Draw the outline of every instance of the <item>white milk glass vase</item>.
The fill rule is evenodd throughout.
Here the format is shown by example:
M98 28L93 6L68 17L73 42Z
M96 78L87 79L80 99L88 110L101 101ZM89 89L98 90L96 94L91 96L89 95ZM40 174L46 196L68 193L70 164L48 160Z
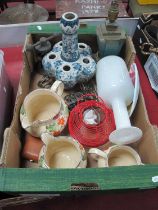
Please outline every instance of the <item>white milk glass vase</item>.
M98 95L113 109L116 127L116 130L111 133L109 137L109 140L114 143L119 145L128 144L138 141L142 136L142 132L139 128L132 126L129 117L127 109L127 106L131 104L133 99L134 89L131 79L128 72L127 67L123 59L117 56L106 56L99 61L97 65L97 71L96 75L97 87Z

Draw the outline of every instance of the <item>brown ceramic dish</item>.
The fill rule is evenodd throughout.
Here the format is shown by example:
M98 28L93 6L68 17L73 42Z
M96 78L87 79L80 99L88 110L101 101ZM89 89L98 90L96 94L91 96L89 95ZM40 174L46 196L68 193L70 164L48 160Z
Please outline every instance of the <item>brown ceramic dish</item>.
M35 162L38 162L39 153L43 145L43 143L40 138L37 138L32 136L28 133L26 133L25 137L25 141L24 146L22 152L22 157L28 160L31 160Z

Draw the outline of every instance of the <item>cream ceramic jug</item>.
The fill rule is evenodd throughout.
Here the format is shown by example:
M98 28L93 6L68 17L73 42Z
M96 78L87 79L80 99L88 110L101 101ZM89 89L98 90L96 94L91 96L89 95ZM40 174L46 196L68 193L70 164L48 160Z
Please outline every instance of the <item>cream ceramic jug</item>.
M58 136L65 127L67 123L68 115L69 115L68 108L61 96L63 92L64 86L62 82L60 81L54 81L56 82L52 85L51 89L37 89L29 93L25 98L22 106L20 110L20 119L22 127L33 136L38 137L40 137L43 132L47 132L54 136Z
M47 133L42 133L41 138L44 143L44 145L41 150L39 155L39 159L38 164L39 162L39 167L46 168L85 168L87 164L87 158L86 153L83 147L79 142L74 139L70 137L66 136L53 137L53 136Z
M115 145L110 147L106 150L102 151L100 149L96 148L92 148L87 152L90 154L92 154L92 158L96 160L98 164L98 167L106 167L123 166L139 165L143 165L143 163L142 163L139 155L133 148L129 146L119 145Z

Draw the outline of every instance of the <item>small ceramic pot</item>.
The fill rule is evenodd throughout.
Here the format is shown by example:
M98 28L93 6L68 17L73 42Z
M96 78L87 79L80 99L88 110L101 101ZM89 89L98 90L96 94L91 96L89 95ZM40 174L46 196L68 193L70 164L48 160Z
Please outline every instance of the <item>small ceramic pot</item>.
M102 151L96 148L93 148L88 151L89 154L93 154L92 158L98 161L98 167L105 167L122 166L140 165L143 165L140 158L139 154L132 148L128 146L122 146L117 145L113 146L108 148L110 149L103 151Z
M47 133L42 133L41 138L45 145L42 148L39 155L39 167L48 168L85 168L87 164L87 159L85 151L82 145L78 142L72 138L67 136L54 137Z
M62 82L61 81L57 81L52 85L51 89L38 89L31 92L25 97L23 104L20 111L20 119L22 127L33 136L38 137L40 137L43 132L47 132L55 136L59 135L61 132L65 127L67 123L67 120L69 115L68 108L61 96L63 92L64 86Z

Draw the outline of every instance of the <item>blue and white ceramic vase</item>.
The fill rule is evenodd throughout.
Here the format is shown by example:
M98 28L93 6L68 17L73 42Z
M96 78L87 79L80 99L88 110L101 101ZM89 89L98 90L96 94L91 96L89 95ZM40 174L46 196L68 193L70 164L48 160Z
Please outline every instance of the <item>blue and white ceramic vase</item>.
M62 51L61 55L62 59L68 62L74 62L78 60L80 55L79 56L78 45L78 36L77 31L79 27L79 20L78 16L74 13L68 13L64 15L63 15L60 21L60 25L63 33L62 36Z
M96 64L94 60L91 56L92 51L91 50L91 49L87 44L83 43L78 43L78 36L77 31L79 27L79 20L78 15L72 12L68 12L63 14L61 19L60 21L60 25L63 33L62 36L62 41L61 41L54 45L52 51L45 55L42 61L43 66L45 74L50 76L55 77L56 80L60 80L64 83L65 89L70 89L74 87L78 82L85 82L92 78L94 76L96 69Z

